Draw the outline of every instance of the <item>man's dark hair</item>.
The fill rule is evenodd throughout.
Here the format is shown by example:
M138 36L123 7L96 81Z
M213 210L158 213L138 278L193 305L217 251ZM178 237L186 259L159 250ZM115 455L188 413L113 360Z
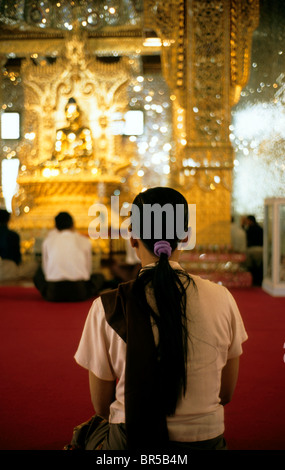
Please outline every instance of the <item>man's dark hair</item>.
M73 228L73 219L71 215L69 213L65 212L60 212L55 218L55 223L56 227L59 231Z
M7 225L9 221L10 217L10 213L6 210L4 209L0 209L0 225Z
M251 215L249 215L247 216L248 220L249 220L253 223L255 224L256 223L256 219L255 216Z

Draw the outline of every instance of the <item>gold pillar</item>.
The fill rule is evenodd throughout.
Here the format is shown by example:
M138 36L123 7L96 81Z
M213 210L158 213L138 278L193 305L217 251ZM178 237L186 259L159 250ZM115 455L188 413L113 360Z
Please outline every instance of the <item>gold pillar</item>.
M174 104L173 123L173 132L176 143L175 167L171 173L171 185L183 191L189 202L196 204L197 216L197 244L216 244L221 245L230 243L231 190L232 186L233 151L229 137L229 127L231 120L231 107L238 102L241 89L246 85L249 76L251 39L253 30L257 27L259 15L259 0L173 0L169 2L146 0L145 5L145 28L155 30L162 42L162 68L164 76L173 93L172 98Z

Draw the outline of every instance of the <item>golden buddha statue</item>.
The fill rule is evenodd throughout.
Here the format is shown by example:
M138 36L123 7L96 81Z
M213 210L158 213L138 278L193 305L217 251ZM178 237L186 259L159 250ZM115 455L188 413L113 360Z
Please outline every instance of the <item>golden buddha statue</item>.
M56 130L56 137L55 148L53 154L53 160L57 160L59 162L66 160L77 158L88 157L92 156L93 152L92 137L90 129L81 125L81 115L80 110L74 98L70 98L65 108L65 115L68 122L68 127Z

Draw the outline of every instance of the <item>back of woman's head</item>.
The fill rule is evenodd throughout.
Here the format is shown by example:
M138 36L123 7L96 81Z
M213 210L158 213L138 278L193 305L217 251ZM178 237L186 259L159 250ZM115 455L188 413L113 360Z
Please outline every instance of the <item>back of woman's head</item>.
M142 192L137 195L133 202L133 206L137 207L139 212L135 213L135 218L133 226L134 235L141 239L147 248L152 252L154 251L154 244L159 240L165 240L170 243L172 250L176 249L179 241L183 239L188 229L188 203L182 194L172 188L166 187L155 187Z
M157 325L159 333L158 358L160 366L161 380L164 390L163 397L166 415L174 414L179 399L186 390L187 374L186 368L187 360L187 348L188 338L186 308L186 289L191 280L190 276L184 271L172 268L169 259L173 251L177 249L178 243L184 239L188 230L188 205L184 196L172 188L156 187L148 190L137 195L133 202L132 213L132 233L135 238L139 238L147 249L157 257L157 262L141 270L134 287L137 291L138 298L147 305L151 316ZM147 286L151 288L155 299L156 309L152 309L147 302L145 291Z

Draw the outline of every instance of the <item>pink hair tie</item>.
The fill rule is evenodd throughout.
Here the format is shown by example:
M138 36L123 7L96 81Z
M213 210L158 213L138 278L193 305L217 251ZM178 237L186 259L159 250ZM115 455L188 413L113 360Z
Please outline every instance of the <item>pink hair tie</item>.
M172 250L170 243L168 241L160 240L162 241L157 241L154 245L154 254L159 257L162 254L167 254L168 258L171 256Z

